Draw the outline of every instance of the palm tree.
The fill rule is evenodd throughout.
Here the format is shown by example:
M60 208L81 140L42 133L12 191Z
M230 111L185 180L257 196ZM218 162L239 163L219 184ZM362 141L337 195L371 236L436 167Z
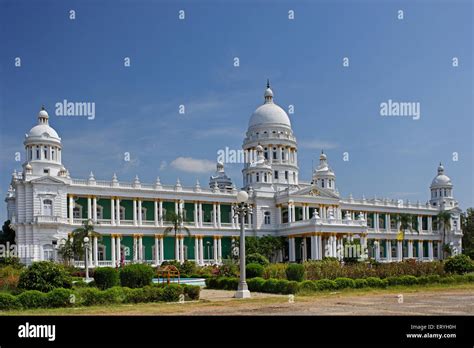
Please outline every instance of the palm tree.
M407 229L411 232L415 231L414 230L412 226L412 215L410 214L404 213L400 213L396 215L395 216L395 221L400 224L400 231L399 231L402 235L404 240L405 232Z
M446 254L451 252L450 246L446 244L446 236L447 232L451 230L451 223L452 213L448 211L441 211L437 216L438 223L441 225L441 228L443 232L442 240L443 250L443 256L446 257Z
M69 239L63 239L64 243L59 245L58 253L61 257L63 261L64 265L69 266L71 261L74 257L73 243L72 242L71 238L67 238Z
M182 215L174 213L175 212L170 212L167 216L167 221L171 222L172 226L166 227L163 233L165 237L166 236L173 232L174 234L175 240L177 243L177 238L184 233L188 236L191 236L190 230L185 226L184 225L184 219ZM175 255L175 259L179 261L178 259L178 255Z
M102 236L94 230L94 225L90 219L83 222L83 226L76 229L72 231L72 240L70 241L72 249L74 253L74 256L76 256L80 259L83 257L84 251L83 241L86 236L91 239L94 237L100 238Z

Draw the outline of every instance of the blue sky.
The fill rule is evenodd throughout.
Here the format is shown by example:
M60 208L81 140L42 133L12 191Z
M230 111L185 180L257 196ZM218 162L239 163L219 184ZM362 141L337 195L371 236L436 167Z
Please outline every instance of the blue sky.
M49 112L51 124L63 139L63 161L73 177L85 178L92 170L97 179L110 180L115 171L120 180L131 181L138 174L142 182L154 182L158 175L165 184L174 184L179 176L183 185L194 185L197 178L206 186L213 169L217 151L226 147L240 149L251 112L262 103L266 79L270 78L276 102L285 109L293 103L296 112L290 116L299 145L300 180L310 180L312 161L316 163L322 146L337 177L337 185L342 195L400 198L424 202L429 199L429 186L441 160L454 184L455 195L463 208L474 206L473 77L473 4L469 1L148 1L0 1L1 42L0 61L0 114L2 126L0 133L0 195L5 196L13 169L22 167L13 157L16 151L23 153L24 134L37 123L36 115L43 103ZM93 121L83 117L59 117L54 114L54 104L65 99L75 102L95 102L97 115ZM390 100L421 103L421 119L380 116L380 103ZM241 164L226 165L226 172L241 186ZM182 157L197 159L192 168L183 168L176 159ZM350 67L342 67L342 57L350 57ZM185 10L186 20L178 20L178 10ZM21 57L22 67L14 67L14 57ZM180 103L187 107L184 115L177 113ZM288 10L295 10L295 20L288 20ZM124 57L131 57L131 67L124 67ZM76 20L69 20L70 9L76 10ZM452 57L459 58L459 67L452 67ZM396 12L404 10L404 20L398 20ZM240 67L234 67L234 57L240 58ZM131 161L124 161L124 152L130 153ZM343 152L349 152L349 161L343 161ZM0 218L5 219L7 209L1 209ZM453 152L458 152L459 160L453 161Z

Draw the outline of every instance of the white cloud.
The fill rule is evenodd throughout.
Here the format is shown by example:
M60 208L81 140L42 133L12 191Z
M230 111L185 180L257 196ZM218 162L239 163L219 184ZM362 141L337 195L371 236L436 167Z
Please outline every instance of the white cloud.
M163 160L164 161L161 161L159 168L160 171L164 170L164 168L165 170L167 166L167 162Z
M190 157L179 157L171 161L170 166L178 170L191 173L206 173L214 171L215 167L215 163L209 160L203 159L197 159Z
M334 149L338 147L339 147L339 145L335 143L326 141L316 140L302 140L304 141L299 141L299 147L302 148L308 149L327 150Z

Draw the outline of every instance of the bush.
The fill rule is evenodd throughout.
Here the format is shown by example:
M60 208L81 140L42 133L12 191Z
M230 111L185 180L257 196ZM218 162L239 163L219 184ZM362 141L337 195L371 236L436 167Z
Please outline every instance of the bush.
M8 291L13 291L17 289L21 272L20 268L14 265L7 265L9 266L1 267L0 270L0 289Z
M73 295L73 292L69 289L59 288L57 288L46 294L48 307L53 307L51 308L60 307L65 307L72 306L74 303L73 297L70 295Z
M71 288L72 283L70 277L62 265L49 261L42 261L40 262L36 262L22 272L19 280L18 287L25 290L37 290L43 292L48 292L56 288Z
M299 283L295 281L288 281L286 290L285 294L295 294L300 291L300 283Z
M180 295L183 294L183 287L177 284L169 284L164 288L163 293L163 298L162 296L163 301L170 302L175 302L179 301Z
M222 265L218 267L217 272L216 272L218 276L225 277L234 277L238 276L239 272L239 269L237 265L230 260L224 260Z
M472 261L469 257L469 256L462 254L449 258L445 261L444 268L447 273L451 273L462 274L470 272L474 270L473 262Z
M269 293L278 293L278 288L279 290L278 284L279 280L275 279L269 279L267 280L266 280L262 287L262 292Z
M377 288L384 288L388 286L388 281L385 279L383 280L379 278L375 277L368 277L367 279L366 277L367 285L368 287Z
M355 283L353 279L347 278L337 278L333 281L335 281L337 289L353 288L355 287Z
M81 279L82 280L73 281L72 285L74 289L75 288L84 288L90 286L85 281Z
M201 290L200 286L186 285L184 287L184 293L189 299L190 300L199 300L200 296L200 290Z
M456 281L455 278L451 276L446 276L448 277L444 277L440 278L440 283L443 284L447 284L454 283Z
M251 263L246 266L246 272L247 278L249 278L262 277L263 275L264 268L261 264L255 263Z
M155 302L162 301L163 299L164 287L152 286L145 286L143 289L143 293L145 301L148 302Z
M151 266L144 264L131 264L131 265L124 266L120 272L120 282L123 287L136 288L141 288L148 285L151 285L154 274L153 268Z
M418 284L418 278L414 276L410 275L406 275L399 277L401 285L413 285Z
M279 264L270 264L264 267L263 276L264 279L286 279L286 272L287 264L281 263L277 263Z
M262 278L258 277L254 278L252 278L247 281L247 286L248 284L249 291L258 292L262 292L263 290L263 285L265 284L266 280Z
M37 290L30 290L22 293L17 296L16 298L19 303L23 308L27 309L32 308L36 308L47 307L47 295L44 293Z
M430 275L426 276L428 280L428 283L439 283L441 278L440 276L436 274L437 275Z
M119 273L115 268L109 267L103 267L99 268L96 268L94 274L94 280L96 284L97 287L102 290L110 288L119 285Z
M283 294L287 294L289 282L288 280L276 280L275 289L277 294L278 293Z
M303 281L300 285L300 290L304 292L314 292L319 290L315 282L316 281L307 280L305 281Z
M237 290L239 282L239 278L229 277L221 277L223 278L218 278L218 287L219 289L228 290Z
M305 271L304 266L300 264L296 264L292 263L294 264L289 264L287 268L286 269L286 275L288 280L297 281L301 282L304 278L304 275Z
M205 281L206 287L210 289L217 289L217 279L216 277L212 277L210 278L206 278Z
M13 297L13 295L6 293L0 293L0 310L8 310L17 309L21 308L21 305L14 295Z
M142 303L147 302L146 291L142 288L123 288L124 294L124 302L127 303Z
M99 289L95 288L84 288L78 293L80 298L80 303L85 306L88 306L104 304L106 303L105 296L102 296L102 292Z
M270 264L268 258L261 254L257 253L253 253L246 256L246 264L255 263L257 263L263 266Z
M354 283L355 288L364 288L368 286L368 284L366 280L367 279L356 279L355 278Z
M189 275L195 273L196 273L197 269L196 263L193 261L187 260L178 266L178 268L181 274L185 274Z
M107 289L103 291L100 295L101 299L102 300L107 304L116 304L121 303L123 302L125 298L123 290L123 288L119 286L115 286Z
M322 290L333 290L337 289L337 285L335 281L327 279L323 279L315 281L315 286L316 284L317 289Z

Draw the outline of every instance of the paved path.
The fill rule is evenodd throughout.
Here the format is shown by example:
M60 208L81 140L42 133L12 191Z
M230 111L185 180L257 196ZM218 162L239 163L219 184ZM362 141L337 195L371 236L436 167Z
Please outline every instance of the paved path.
M435 289L437 290L402 293L404 303L399 303L397 292L359 294L342 293L334 293L317 296L294 296L294 302L290 303L288 296L253 293L253 300L240 300L232 299L233 291L207 290L202 290L202 299L213 302L232 301L221 306L213 306L209 309L204 306L196 306L181 314L198 315L474 315L474 289Z

